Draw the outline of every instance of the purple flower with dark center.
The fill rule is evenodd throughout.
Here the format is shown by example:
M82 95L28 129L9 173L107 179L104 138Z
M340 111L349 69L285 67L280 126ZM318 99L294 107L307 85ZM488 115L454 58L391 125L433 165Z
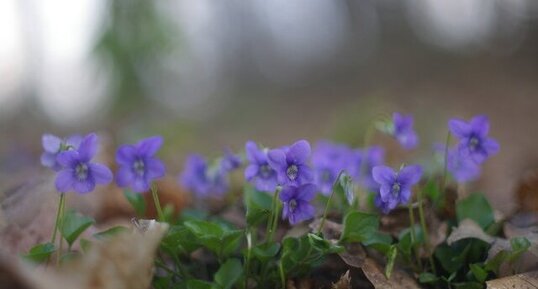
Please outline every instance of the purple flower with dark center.
M41 156L40 160L42 165L46 167L50 168L55 171L61 170L61 166L56 159L59 153L67 150L74 149L78 149L79 146L82 139L82 137L78 135L73 135L63 139L60 138L51 134L44 134L42 137L42 144L44 151Z
M290 224L294 225L305 220L313 218L315 213L315 207L309 203L314 198L317 189L315 185L311 184L303 184L305 185L297 186L290 185L284 187L280 193L279 198L283 202L282 217L284 219L288 219Z
M385 152L383 148L378 146L373 146L366 149L357 149L352 151L350 157L351 161L349 163L349 172L354 182L369 191L379 191L379 184L373 179L372 175L372 171L373 167L381 165L384 163Z
M310 144L305 140L300 140L290 146L288 150L282 149L274 149L268 152L268 160L269 164L276 172L278 181L280 185L293 185L297 186L308 183L313 182L313 174L311 169L307 164L308 159L311 151Z
M242 163L241 158L233 153L230 149L225 149L223 159L222 157L221 164L222 168L227 171L232 171L240 167Z
M107 184L111 182L113 176L109 168L101 164L90 162L97 152L98 148L98 139L96 134L92 133L84 137L77 150L70 150L62 152L57 156L57 161L63 168L58 172L55 183L57 190L63 193L73 190L79 193L85 193L93 191L97 184Z
M182 174L180 176L180 182L185 188L194 193L201 198L212 196L220 196L228 190L228 182L226 172L220 165L209 167L205 159L201 156L197 154L192 154L187 157Z
M331 194L333 185L339 173L344 170L347 170L347 164L350 150L347 146L326 141L321 141L317 143L312 155L312 162L314 174L314 179L315 183L322 194L327 195Z
M413 118L410 114L405 116L398 113L393 113L393 126L392 135L397 139L400 144L404 149L409 150L413 149L417 146L418 142L418 137L416 133L413 128Z
M411 187L418 182L422 175L422 168L418 165L410 165L402 168L399 172L395 172L392 168L385 166L377 166L373 168L372 173L374 179L380 186L378 199L375 204L385 213L387 213L399 204L404 204L408 203L411 197Z
M250 182L254 184L255 188L260 191L271 192L275 191L278 184L277 179L277 174L275 170L269 165L267 157L267 150L260 150L257 145L257 144L252 141L248 141L245 146L246 157L249 163L245 170L245 179Z
M153 180L163 177L165 174L165 167L161 160L157 159L155 155L162 145L164 140L159 136L154 136L142 140L135 144L128 144L120 146L116 154L116 160L119 165L119 169L116 176L116 181L119 187L130 187L134 192L141 193L149 190Z
M473 117L469 122L459 119L453 119L449 121L449 127L452 134L459 138L459 149L463 156L467 156L469 157L479 164L485 161L490 156L498 153L500 146L494 139L488 137L489 129L489 119L485 116L482 115Z

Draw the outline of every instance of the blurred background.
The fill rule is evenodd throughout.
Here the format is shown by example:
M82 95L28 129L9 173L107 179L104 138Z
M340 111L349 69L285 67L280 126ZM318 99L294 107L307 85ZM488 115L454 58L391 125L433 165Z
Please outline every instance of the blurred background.
M407 159L427 160L432 155L432 145L446 139L448 119L456 116L468 118L476 114L489 114L492 124L492 134L501 144L501 153L486 163L482 179L473 186L489 195L497 208L508 212L514 208L513 195L521 181L538 167L538 4L536 0L392 0L336 1L314 0L231 1L63 0L1 0L0 5L0 189L6 189L46 171L40 167L41 135L45 132L61 135L97 131L109 145L111 155L116 144L135 141L139 137L160 134L167 139L162 154L171 176L178 175L187 152L197 151L212 157L221 153L224 146L238 152L249 138L270 146L286 144L301 138L313 141L324 137L360 146L365 129L380 115L397 111L413 114L421 141L420 149Z

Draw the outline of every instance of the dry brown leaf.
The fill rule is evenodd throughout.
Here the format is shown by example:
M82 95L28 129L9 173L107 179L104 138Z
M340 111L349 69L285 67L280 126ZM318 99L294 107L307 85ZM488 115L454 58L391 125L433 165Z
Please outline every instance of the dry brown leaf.
M488 243L493 243L495 240L495 238L485 233L479 225L474 221L470 219L464 219L459 223L458 227L454 227L450 235L446 240L448 245L450 245L455 242L464 239L473 238L482 240Z
M35 268L23 262L18 258L13 256L5 257L0 256L0 288L44 289L149 289L153 274L154 257L160 241L168 229L167 224L150 221L140 221L141 226L146 229L142 233L138 228L132 232L126 232L102 242L93 243L88 252L79 259L63 267L57 272L53 271L49 268ZM12 284L8 282L22 285L18 287L5 287L4 284ZM9 274L8 278L4 278L5 274Z
M349 270L344 273L337 282L332 284L332 289L352 289L351 282L350 272Z
M527 289L538 288L538 271L533 271L535 272L530 272L522 274L519 274L498 279L486 281L487 287L489 289Z

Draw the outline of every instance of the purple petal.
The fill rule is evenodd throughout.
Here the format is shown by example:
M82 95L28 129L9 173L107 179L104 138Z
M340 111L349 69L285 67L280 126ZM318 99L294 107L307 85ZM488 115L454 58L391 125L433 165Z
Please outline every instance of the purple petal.
M399 199L400 203L405 204L407 204L409 201L411 197L412 193L409 187L404 187L400 192Z
M408 131L408 132L401 134L397 135L398 142L401 144L404 149L409 150L414 149L418 144L418 139L417 134L413 131Z
M451 132L456 136L460 138L463 138L469 135L471 131L471 126L464 121L465 120L457 119L453 119L449 121L448 125Z
M396 130L404 130L411 129L413 125L413 117L409 115L410 116L405 116L399 113L395 112L394 114L393 112L393 119L394 125Z
M410 186L418 182L420 179L422 175L422 167L419 165L409 165L401 169L398 175L398 180L401 184L405 186L406 185Z
M276 175L275 177L267 179L257 178L254 181L255 186L257 190L265 192L274 192L276 189L277 184Z
M109 168L104 165L96 163L91 163L90 162L89 167L91 171L91 175L93 176L95 183L100 184L107 184L111 182L113 177L112 173Z
M56 155L48 152L45 152L41 154L40 160L42 165L49 168L53 169L56 171L58 170L55 168L61 168L61 166L57 165L56 159Z
M66 144L73 147L74 149L78 149L83 138L79 135L70 135L66 140Z
M78 151L80 155L80 160L83 161L87 162L91 160L95 155L97 153L98 147L98 138L96 134L92 133L85 136L80 145Z
M311 148L309 142L305 140L300 140L296 142L289 148L289 150L287 154L286 153L287 161L296 164L301 164L306 163L311 152Z
M253 164L249 165L248 165L245 170L245 179L248 181L252 180L258 173L258 166Z
M305 201L309 201L313 199L315 196L317 189L317 188L315 185L311 184L305 184L307 185L303 185L298 188L298 192L296 196L296 199Z
M116 162L121 165L131 166L135 160L136 156L136 148L132 145L124 145L120 146L116 153Z
M42 137L42 144L45 151L51 153L58 153L61 147L62 140L56 136L49 134L44 134Z
M301 165L298 169L298 176L296 180L297 183L300 184L304 184L311 183L314 179L314 174L312 170L309 166L305 165Z
M294 213L295 215L294 222L296 223L304 221L313 218L315 214L315 210L314 206L313 206L307 202L298 201L296 209Z
M128 187L134 180L135 176L131 168L126 166L121 166L117 173L116 174L116 183L121 187Z
M80 159L79 151L71 150L70 151L66 151L62 152L57 155L56 160L58 163L64 167L72 167L77 164Z
M285 202L283 203L282 214L282 218L283 220L287 219L289 214L290 214L289 210L290 210L289 206L287 202Z
M163 143L163 138L160 136L153 136L155 137L151 137L144 139L137 143L138 153L142 156L150 157L156 154L157 151L159 150Z
M93 191L95 187L95 183L94 181L90 179L87 179L83 181L75 180L75 182L73 184L74 190L79 193L82 194L87 193Z
M291 200L291 199L295 199L297 192L298 188L294 186L285 186L281 191L279 195L279 199L283 202L287 202Z
M391 191L392 187L390 184L385 184L380 186L380 190L379 193L381 200L385 201L389 199L392 195Z
M268 162L269 164L274 170L279 171L285 171L287 168L286 156L284 152L280 149L273 149L268 152Z
M377 166L372 169L372 176L374 180L378 183L382 185L386 184L390 186L391 186L395 179L395 173L393 169L389 167L385 166Z
M141 193L149 191L150 187L148 182L143 178L139 177L136 177L134 180L132 187L133 191L139 193Z
M73 171L69 169L65 169L63 170L58 172L56 177L55 182L56 189L60 192L64 193L70 191L73 187L74 183L76 179L74 178Z
M152 159L146 159L145 164L147 170L146 171L146 177L150 179L156 179L161 178L165 176L166 170L164 165L161 160L154 158L150 158Z
M487 152L488 156L494 155L498 153L500 149L500 144L499 146L498 142L491 138L488 138L483 141L482 145L485 151Z
M252 141L247 141L245 145L245 150L246 156L250 163L257 163L258 161L257 155L258 153L258 148L256 143Z
M473 117L470 121L470 126L474 132L481 136L485 136L488 134L489 130L489 120L487 116L483 115Z

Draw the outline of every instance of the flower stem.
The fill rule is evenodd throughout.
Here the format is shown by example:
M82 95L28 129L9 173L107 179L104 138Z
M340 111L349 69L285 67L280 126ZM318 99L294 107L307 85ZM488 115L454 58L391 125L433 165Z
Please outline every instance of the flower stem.
M440 185L439 190L442 195L445 191L446 183L448 171L448 157L449 145L451 136L450 131L449 131L446 139L444 151L444 161L443 174Z
M247 247L247 253L245 257L245 275L244 288L246 289L248 286L248 282L250 267L251 250L252 246L252 234L249 227L246 229Z
M273 241L274 235L276 231L278 225L278 221L280 208L278 201L278 196L280 192L280 188L277 188L273 197L273 208L271 216L272 218L268 239L269 242Z
M328 200L325 208L324 213L322 217L320 225L317 232L318 234L322 231L328 212L330 205L330 203L335 192L334 187L339 180L343 172L342 170L338 175L332 187L331 193Z
M164 219L164 215L162 211L158 196L157 192L157 188L155 184L153 182L151 186L151 191L152 195L156 210L157 210L158 220L161 221L165 221Z
M61 193L59 207L56 221L55 232L58 231L60 232L59 244L58 249L56 256L56 267L59 267L61 253L62 253L63 244L63 240L62 238L63 236L62 231L64 223L65 205L65 198L66 198L64 193Z
M416 245L417 241L415 230L415 222L414 213L412 205L412 202L409 202L408 208L409 210L410 227L411 235L411 240L413 245L412 248L415 254L415 257L418 263L420 268L422 268L422 263L421 261L419 252Z
M436 274L436 272L435 265L433 259L429 240L429 236L428 232L425 218L424 213L422 195L422 190L419 190L418 195L417 193L419 208L419 217L423 234L424 237L426 253L428 256L431 268L433 273Z
M59 228L60 214L62 210L63 204L64 206L64 201L65 197L64 193L60 193L57 212L56 217L55 223L52 236L51 239L51 243L54 243L56 240L56 234Z
M286 281L285 274L282 263L280 260L279 265L279 272L281 284L283 289L287 288L286 287Z

